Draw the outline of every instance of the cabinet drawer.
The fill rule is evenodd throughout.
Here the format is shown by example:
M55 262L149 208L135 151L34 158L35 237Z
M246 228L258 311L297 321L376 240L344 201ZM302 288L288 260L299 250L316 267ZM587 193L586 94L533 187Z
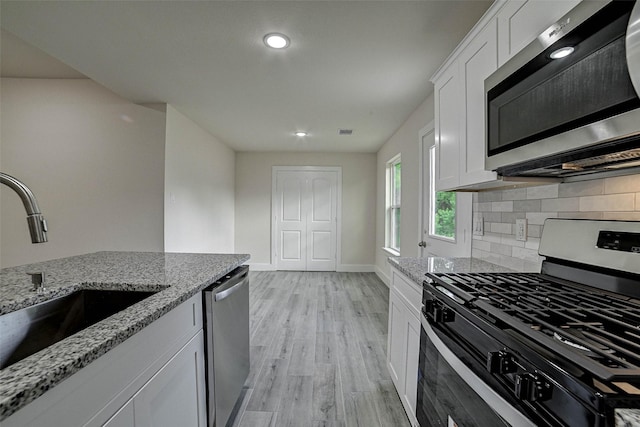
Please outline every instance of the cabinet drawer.
M392 268L391 270L392 274L392 278L391 283L392 289L399 293L400 295L410 307L414 315L419 316L422 305L422 287L418 285L413 281L398 271Z

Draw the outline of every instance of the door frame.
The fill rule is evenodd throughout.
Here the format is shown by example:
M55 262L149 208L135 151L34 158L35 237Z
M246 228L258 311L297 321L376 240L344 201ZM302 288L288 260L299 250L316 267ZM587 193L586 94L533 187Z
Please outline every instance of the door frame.
M444 257L471 257L472 237L472 194L469 192L456 192L456 239L452 242L433 236L428 232L424 235L424 230L428 230L431 224L425 224L426 219L424 205L426 193L431 198L430 188L424 188L425 177L425 173L429 173L425 164L424 160L426 152L431 147L424 147L423 138L430 133L435 132L435 123L433 120L419 131L418 141L419 145L419 214L418 223L421 240L426 242L427 246L420 248L419 256L424 257L432 255ZM430 219L431 212L429 210L428 215Z
M429 192L429 188L425 189L424 186L426 169L424 164L424 149L423 138L430 133L435 131L435 121L432 121L418 131L419 161L419 198L418 202L419 204L418 221L419 239L418 243L426 240L429 236L424 234L424 230L428 228L428 224L424 224L425 220L424 204L425 202L425 191ZM428 252L427 247L420 247L419 252L419 257L425 257Z
M272 166L272 181L271 204L271 264L274 270L277 270L277 259L276 255L277 241L277 192L276 188L277 184L277 175L279 171L296 172L337 172L336 197L336 249L335 253L336 259L336 271L340 271L341 261L341 235L342 213L342 166Z

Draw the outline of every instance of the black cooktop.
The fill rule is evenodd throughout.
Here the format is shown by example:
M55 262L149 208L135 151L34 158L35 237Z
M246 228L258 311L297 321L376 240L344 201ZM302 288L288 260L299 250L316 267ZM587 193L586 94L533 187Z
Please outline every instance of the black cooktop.
M516 330L538 344L575 363L603 381L637 381L640 377L640 300L538 273L428 273L427 277L437 290L502 329Z

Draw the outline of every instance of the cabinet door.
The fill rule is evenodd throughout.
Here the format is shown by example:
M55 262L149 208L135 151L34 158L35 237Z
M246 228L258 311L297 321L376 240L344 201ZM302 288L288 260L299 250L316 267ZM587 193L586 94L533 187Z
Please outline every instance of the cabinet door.
M435 186L437 190L445 190L454 188L459 185L460 121L460 110L462 106L459 77L457 62L454 62L435 82L434 94L435 102L435 134L436 154L435 169L436 179Z
M135 427L145 427L206 426L206 412L203 351L204 347L203 331L197 334L134 396L135 422Z
M497 23L495 19L489 22L461 53L458 60L462 82L462 107L461 111L462 123L462 130L460 136L460 185L467 185L496 180L496 173L485 170L485 120L485 114L486 106L484 80L498 68L497 36Z
M405 377L404 368L405 368L406 332L406 314L407 310L402 300L395 290L390 289L389 306L388 346L387 351L387 363L389 371L395 386L399 394L402 394L405 387L404 381Z
M546 1L526 0L512 0L507 2L498 14L499 54L499 65L503 64L526 46L551 25L580 2L580 0Z
M404 392L402 398L408 417L413 425L417 425L416 411L417 393L417 384L420 344L420 331L421 325L420 320L410 313L406 319L406 326L407 336L405 356L405 371Z
M125 405L104 424L103 427L135 427L134 418L134 406L133 399L128 401Z

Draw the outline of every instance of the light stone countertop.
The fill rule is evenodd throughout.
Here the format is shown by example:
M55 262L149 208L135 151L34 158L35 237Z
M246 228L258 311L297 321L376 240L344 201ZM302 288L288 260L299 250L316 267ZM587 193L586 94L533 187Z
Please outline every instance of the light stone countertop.
M435 257L414 258L410 257L391 257L387 259L391 265L413 280L422 287L425 273L484 273L511 272L514 270L474 258L457 258Z
M160 291L148 298L51 346L0 371L0 422L44 393L188 299L227 273L249 260L249 254L200 254L133 252L99 252L4 269L0 270L0 314L4 314L83 289L150 291ZM46 272L46 289L42 294L32 291L31 277L26 272Z

